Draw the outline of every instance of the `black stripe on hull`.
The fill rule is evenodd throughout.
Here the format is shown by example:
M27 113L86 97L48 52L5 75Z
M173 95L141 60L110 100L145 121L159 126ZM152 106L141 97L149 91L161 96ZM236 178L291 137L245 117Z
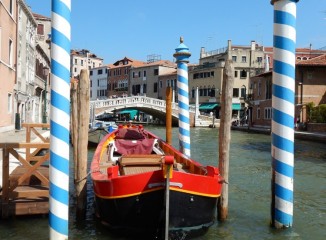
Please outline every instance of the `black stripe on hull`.
M159 190L131 197L114 199L104 199L96 196L96 212L102 223L108 226L111 230L115 230L118 234L122 233L129 234L139 234L159 237L164 231L165 219L165 209L164 190ZM217 198L213 198L185 193L176 191L170 191L170 214L169 223L170 235L180 235L180 232L187 232L187 234L195 235L202 234L215 222L216 214Z

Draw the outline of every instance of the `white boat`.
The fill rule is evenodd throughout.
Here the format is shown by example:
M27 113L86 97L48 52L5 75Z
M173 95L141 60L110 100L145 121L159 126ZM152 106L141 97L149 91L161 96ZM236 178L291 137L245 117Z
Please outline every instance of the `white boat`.
M113 131L117 129L118 127L115 122L97 121L95 121L93 125L89 130L88 137L88 141L89 145L97 145L101 140L104 136Z

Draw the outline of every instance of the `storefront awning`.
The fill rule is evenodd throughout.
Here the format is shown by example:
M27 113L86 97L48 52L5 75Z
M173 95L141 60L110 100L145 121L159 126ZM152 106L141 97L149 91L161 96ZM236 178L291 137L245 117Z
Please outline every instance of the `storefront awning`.
M130 114L130 118L133 119L135 115L139 114L138 113L138 110L126 109L123 110L117 113L120 114Z
M241 110L241 104L239 103L233 103L232 106L232 110Z
M214 103L203 103L199 106L199 110L212 110L220 104Z

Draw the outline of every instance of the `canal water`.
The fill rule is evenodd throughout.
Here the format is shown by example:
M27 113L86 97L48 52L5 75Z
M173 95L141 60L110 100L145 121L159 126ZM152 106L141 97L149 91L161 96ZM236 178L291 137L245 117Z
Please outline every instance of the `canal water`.
M294 216L293 227L285 230L276 230L270 227L271 181L271 158L270 151L271 139L269 135L232 131L230 157L229 202L228 220L224 223L217 223L210 228L207 234L196 239L208 240L219 239L232 240L242 239L299 240L319 240L326 239L326 145L320 143L296 140L295 145L294 209ZM88 180L88 196L87 213L85 221L77 222L74 215L75 211L73 192L71 190L69 239L92 240L110 239L115 240L126 240L123 238L112 235L94 218L92 185ZM20 240L24 239L48 239L48 220L47 216L19 217L9 220L0 220L0 239ZM218 129L204 128L191 128L191 157L203 164L218 165ZM165 128L157 127L149 127L148 129L165 140ZM178 149L178 128L173 128L173 145ZM89 149L89 159L90 161L95 149ZM187 236L178 236L180 240L187 239ZM73 189L73 183L70 188Z

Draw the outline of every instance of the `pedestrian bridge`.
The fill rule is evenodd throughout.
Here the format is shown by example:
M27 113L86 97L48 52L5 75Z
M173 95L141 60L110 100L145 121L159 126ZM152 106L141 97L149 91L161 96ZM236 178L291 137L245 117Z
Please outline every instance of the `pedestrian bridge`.
M134 96L130 97L116 98L110 99L90 101L90 107L94 109L95 116L103 115L101 114L128 109L136 109L153 116L154 120L156 118L165 121L166 109L166 101L154 98L143 96ZM172 102L172 116L173 122L177 122L178 118L178 103ZM195 107L190 105L189 109L190 115L190 119L194 119L195 111Z

